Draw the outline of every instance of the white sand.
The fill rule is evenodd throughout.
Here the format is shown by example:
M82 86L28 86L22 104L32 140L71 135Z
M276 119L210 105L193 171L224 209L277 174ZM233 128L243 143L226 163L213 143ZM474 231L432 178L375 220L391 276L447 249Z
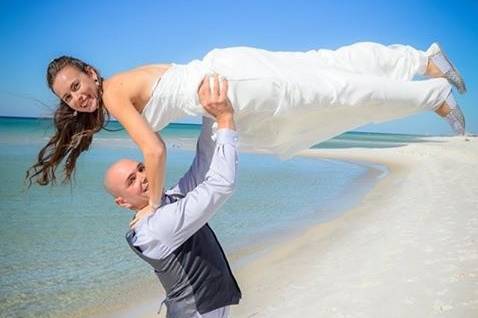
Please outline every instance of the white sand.
M359 205L331 222L314 226L307 231L240 269L237 274L243 293L242 304L233 307L232 318L251 317L420 317L478 317L478 137L441 137L428 139L427 143L415 143L399 148L311 150L304 155L349 160L361 160L384 164L390 168L390 174L381 180Z

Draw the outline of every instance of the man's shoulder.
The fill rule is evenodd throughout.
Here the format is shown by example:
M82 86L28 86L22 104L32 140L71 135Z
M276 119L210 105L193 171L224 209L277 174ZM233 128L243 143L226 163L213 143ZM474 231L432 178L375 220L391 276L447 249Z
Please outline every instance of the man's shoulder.
M166 190L162 199L162 200L160 208L165 205L167 205L175 202L185 197L187 195L180 192L179 192L177 188Z
M134 228L126 233L126 240L131 244L135 246L140 247L148 246L152 244L157 241L157 237L159 233L152 233L149 228L147 218L144 219L137 223Z

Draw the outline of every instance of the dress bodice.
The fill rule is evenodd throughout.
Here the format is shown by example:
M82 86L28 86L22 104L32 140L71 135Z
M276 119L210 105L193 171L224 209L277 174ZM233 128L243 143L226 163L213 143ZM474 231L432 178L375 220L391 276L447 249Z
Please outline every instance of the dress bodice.
M155 131L159 131L168 125L168 124L185 116L201 116L206 113L200 104L197 95L197 90L202 79L208 72L208 70L201 61L195 60L185 65L177 64L173 64L161 77L153 86L151 97L143 109L142 114Z

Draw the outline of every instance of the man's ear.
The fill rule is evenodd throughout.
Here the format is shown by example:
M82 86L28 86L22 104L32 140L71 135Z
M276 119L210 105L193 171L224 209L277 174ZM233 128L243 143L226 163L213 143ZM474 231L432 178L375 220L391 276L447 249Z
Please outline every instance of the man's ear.
M124 208L131 209L132 207L132 205L123 198L121 197L116 197L115 199L115 203L119 206Z

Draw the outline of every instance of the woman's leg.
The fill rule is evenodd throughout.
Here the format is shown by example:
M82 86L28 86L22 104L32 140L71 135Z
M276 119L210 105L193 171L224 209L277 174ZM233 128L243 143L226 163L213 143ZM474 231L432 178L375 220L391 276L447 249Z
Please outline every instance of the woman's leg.
M446 56L440 60L441 50L437 44L432 44L426 52L417 50L410 46L400 45L395 45L385 46L377 43L367 42L362 42L340 48L334 51L328 50L311 51L317 56L329 67L336 69L363 75L372 75L397 80L411 81L415 75L424 75L428 77L440 78L444 77L459 89L462 93L466 91L465 84L452 64L447 60ZM439 105L433 109L438 115L446 119L452 115L451 110L458 114L461 127L458 131L454 124L450 123L455 132L462 134L464 127L464 117L459 107L450 104L457 104L453 101L444 101L450 93L449 89L445 97ZM439 61L443 60L440 66L435 65L435 60Z
M292 88L288 100L293 100L293 104L307 107L332 108L336 107L352 109L354 114L361 116L364 120L377 122L395 119L408 116L423 111L434 111L442 105L452 90L447 80L443 78L439 78L416 81L406 81L333 70L324 70L314 78L296 79L296 83Z
M425 52L406 45L392 45L386 46L378 43L368 42L361 42L342 47L335 50L320 49L307 52L318 57L325 66L345 71L354 73L384 77L400 80L411 80L417 75L425 75L427 70L429 53Z

